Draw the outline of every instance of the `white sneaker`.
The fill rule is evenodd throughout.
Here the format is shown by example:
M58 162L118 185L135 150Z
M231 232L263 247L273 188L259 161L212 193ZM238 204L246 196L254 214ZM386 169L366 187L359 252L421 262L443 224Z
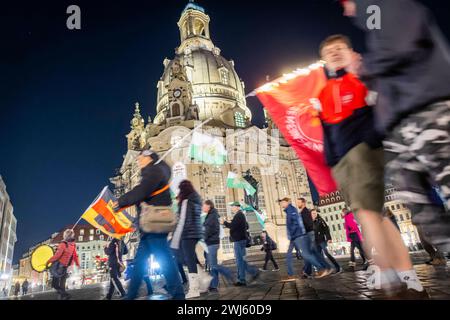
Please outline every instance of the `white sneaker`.
M189 283L189 290L185 297L187 299L200 297L199 282L198 274L193 273L189 273L188 275Z

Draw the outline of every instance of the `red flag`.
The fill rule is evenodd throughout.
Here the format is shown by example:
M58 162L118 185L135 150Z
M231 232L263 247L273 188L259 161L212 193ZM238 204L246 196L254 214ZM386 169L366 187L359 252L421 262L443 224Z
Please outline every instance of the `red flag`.
M337 187L330 170L325 161L323 142L323 133L320 120L318 116L318 112L314 109L313 104L326 84L326 77L322 66L318 67L317 65L306 70L299 70L291 74L285 76L276 82L270 83L256 90L256 95L267 110L273 121L303 163L308 174L320 195L324 195L336 191Z

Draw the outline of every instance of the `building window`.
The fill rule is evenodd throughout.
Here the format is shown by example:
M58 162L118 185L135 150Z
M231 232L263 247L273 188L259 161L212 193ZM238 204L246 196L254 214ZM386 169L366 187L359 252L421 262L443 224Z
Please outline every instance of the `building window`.
M180 106L178 103L176 103L172 105L171 112L172 117L177 117L181 115Z
M89 236L89 240L92 241L94 240L94 236Z
M79 236L78 239L79 242L82 242L83 240L83 236Z
M332 221L334 221L333 216L331 214L330 219Z
M94 229L91 229L90 232L91 235L95 234L94 233Z
M246 128L245 127L245 119L241 112L235 112L235 123L236 127Z
M229 73L227 69L223 68L220 71L220 75L222 83L225 85L229 85Z
M84 235L84 229L81 229L80 231L80 235Z
M258 187L258 203L259 209L265 209L265 195L263 186L261 173L259 168L255 167L254 166L251 170L251 173L255 179L259 182Z
M334 231L336 231L335 225L332 225L333 232Z
M100 235L100 240L104 240L104 236L102 235Z
M400 214L400 220L403 221L404 221L404 218L402 214Z

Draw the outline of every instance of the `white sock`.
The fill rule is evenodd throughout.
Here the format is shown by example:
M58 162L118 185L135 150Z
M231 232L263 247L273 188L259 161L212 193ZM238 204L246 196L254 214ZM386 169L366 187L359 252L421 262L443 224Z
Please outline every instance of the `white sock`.
M420 282L414 269L410 270L404 271L397 271L397 274L401 281L407 285L408 289L412 289L420 292L424 290L424 289Z

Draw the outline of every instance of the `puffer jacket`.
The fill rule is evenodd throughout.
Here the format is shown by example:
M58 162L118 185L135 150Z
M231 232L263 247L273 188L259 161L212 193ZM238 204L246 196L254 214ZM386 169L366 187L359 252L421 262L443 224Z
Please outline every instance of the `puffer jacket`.
M352 212L350 212L345 215L344 219L344 223L346 231L347 240L348 242L352 242L353 240L350 234L355 233L356 233L359 239L359 241L363 241L363 238L361 232Z
M220 244L220 228L219 215L217 209L213 208L207 215L204 222L205 239L205 243L208 245L215 245Z
M48 263L53 263L57 261L66 267L68 267L74 263L79 267L79 262L78 255L76 250L76 246L75 242L71 241L67 242L68 241L62 241L58 246L56 253L49 259Z
M188 198L186 215L186 219L183 226L181 239L203 239L204 234L202 225L201 221L202 205L202 199L198 193L195 192L188 196ZM178 213L181 214L182 205L179 205Z

